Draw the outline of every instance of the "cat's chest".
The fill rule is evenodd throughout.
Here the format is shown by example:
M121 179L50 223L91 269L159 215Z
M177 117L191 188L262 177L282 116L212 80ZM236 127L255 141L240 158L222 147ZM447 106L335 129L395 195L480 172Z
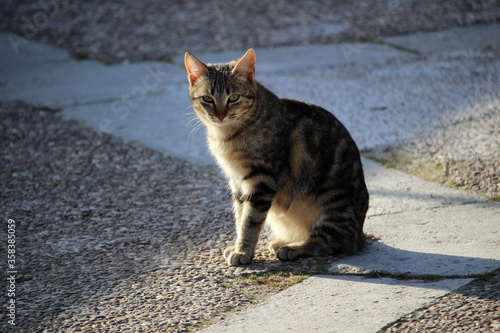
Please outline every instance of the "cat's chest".
M246 150L239 146L222 142L218 140L209 140L209 148L220 166L224 171L226 175L234 181L240 183L245 176L250 172L250 167L252 160L256 158Z

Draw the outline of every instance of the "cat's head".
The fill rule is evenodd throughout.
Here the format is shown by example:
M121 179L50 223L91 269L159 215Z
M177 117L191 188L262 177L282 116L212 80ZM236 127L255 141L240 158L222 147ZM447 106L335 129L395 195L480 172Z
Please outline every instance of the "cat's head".
M192 101L194 109L198 116L205 124L219 126L234 125L243 120L254 104L257 85L254 79L255 69L255 52L251 49L245 53L245 55L236 61L220 64L205 64L186 51L185 58L185 64L190 85L189 90L189 95Z

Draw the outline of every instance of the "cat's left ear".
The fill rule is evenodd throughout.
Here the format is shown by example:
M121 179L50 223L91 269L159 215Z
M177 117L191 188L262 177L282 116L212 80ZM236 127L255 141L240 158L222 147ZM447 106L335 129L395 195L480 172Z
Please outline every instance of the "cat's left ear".
M187 71L188 80L189 80L191 87L196 81L196 80L207 73L207 69L205 64L197 59L193 55L186 51L185 56L185 64Z
M245 54L245 55L238 60L233 70L233 72L234 72L246 77L248 81L252 81L254 80L255 70L255 63L256 59L255 57L255 53L253 49L249 49Z

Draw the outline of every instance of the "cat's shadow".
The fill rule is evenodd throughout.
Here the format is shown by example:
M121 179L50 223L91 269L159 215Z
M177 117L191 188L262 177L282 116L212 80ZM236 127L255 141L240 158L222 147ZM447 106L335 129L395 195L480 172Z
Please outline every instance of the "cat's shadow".
M378 272L383 276L407 277L424 278L453 278L473 276L493 271L500 267L500 260L489 258L470 257L466 256L439 253L419 252L393 247L378 241L369 241L367 245L361 252L356 255L342 258L334 262L330 270L331 272L347 274L369 272L373 275Z
M393 247L379 241L371 235L367 235L367 242L365 248L357 254L352 256L339 256L304 258L293 262L283 262L270 257L269 253L257 254L252 264L248 266L242 266L239 270L239 274L258 274L282 272L292 272L299 274L320 276L326 278L336 278L347 279L353 276L364 276L373 283L386 283L402 285L413 285L416 280L431 282L447 279L488 277L487 273L500 269L500 260L447 254L417 252ZM442 288L439 284L428 283L428 288Z

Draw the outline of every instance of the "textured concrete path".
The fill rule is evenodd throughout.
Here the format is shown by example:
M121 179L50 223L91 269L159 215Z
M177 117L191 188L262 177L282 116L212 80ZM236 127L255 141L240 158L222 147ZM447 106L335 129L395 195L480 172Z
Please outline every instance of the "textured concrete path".
M378 239L358 255L339 260L329 270L336 275L314 276L270 299L209 328L207 332L309 332L374 332L405 314L471 281L470 275L489 272L500 267L500 203L424 181L365 159L364 166L372 202L364 230ZM499 60L484 68L467 59L491 45L500 45L500 23L433 33L387 38L384 44L351 44L293 47L257 51L257 78L283 97L297 97L329 108L344 122L361 148L369 149L382 144L389 144L413 134L422 133L427 127L482 115L468 113L466 106L488 97L487 91L483 94L473 93L483 86L488 71L500 71ZM198 163L210 165L214 162L208 154L202 129L197 130L187 94L187 83L181 55L171 63L139 63L107 66L93 61L75 61L63 50L31 41L19 44L16 35L1 34L0 39L0 101L22 100L28 103L60 111L64 117L80 121L100 131L113 134L157 150ZM219 62L240 57L240 51L223 54L196 55L203 60ZM358 276L373 271L382 272L386 278L369 278ZM425 278L429 275L440 275L442 279L430 282ZM395 279L402 274L408 279Z

